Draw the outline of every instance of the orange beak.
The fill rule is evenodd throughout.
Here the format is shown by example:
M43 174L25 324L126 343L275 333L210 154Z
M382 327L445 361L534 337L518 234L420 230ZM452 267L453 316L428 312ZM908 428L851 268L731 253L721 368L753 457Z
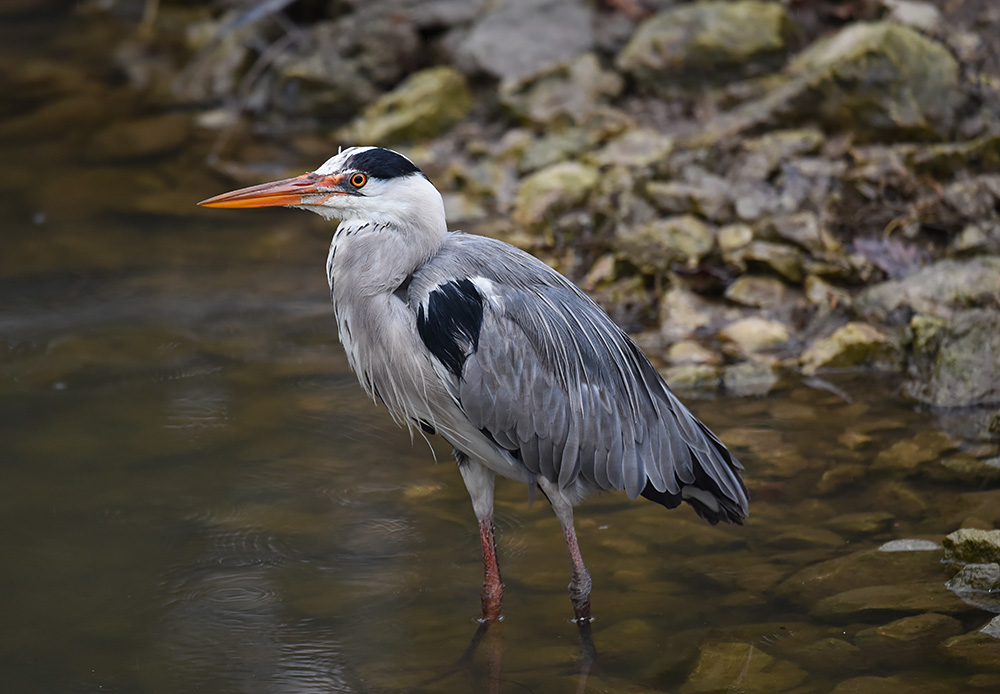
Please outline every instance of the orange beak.
M251 208L319 204L335 195L351 194L351 190L345 190L343 186L343 175L319 175L315 173L307 173L300 176L249 187L222 194L199 202L199 206L222 208Z

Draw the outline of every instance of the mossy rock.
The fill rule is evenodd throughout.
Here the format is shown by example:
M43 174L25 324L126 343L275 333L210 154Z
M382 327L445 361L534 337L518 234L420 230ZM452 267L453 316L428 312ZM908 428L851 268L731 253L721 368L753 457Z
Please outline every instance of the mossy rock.
M946 553L946 558L954 562L969 564L986 564L1000 562L1000 530L984 530L972 528L963 528L945 536L943 543Z
M412 141L436 137L464 118L472 108L472 94L462 74L450 67L435 67L413 74L394 90L376 100L366 108L360 117L339 133L339 138L352 143L364 144Z
M598 170L594 167L572 161L555 164L540 170L525 178L521 183L515 196L513 216L516 223L529 227L537 227L556 215L581 205L595 188L599 180Z
M616 60L619 69L633 76L641 85L660 91L670 91L679 81L693 86L702 85L706 80L715 82L779 67L787 52L789 40L795 35L795 28L785 8L780 3L744 0L735 2L696 2L664 10L641 24Z

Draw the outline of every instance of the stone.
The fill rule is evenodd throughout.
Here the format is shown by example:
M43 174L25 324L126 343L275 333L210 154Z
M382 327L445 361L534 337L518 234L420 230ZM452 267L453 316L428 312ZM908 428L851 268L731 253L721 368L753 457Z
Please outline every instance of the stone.
M697 331L711 324L715 315L713 311L714 307L710 302L691 291L679 286L673 286L663 294L659 307L659 314L661 322L661 334L666 341L670 342L691 337Z
M886 542L877 549L883 552L894 552L931 551L936 551L941 549L941 545L929 540L917 539L899 539Z
M985 530L970 528L962 528L946 536L943 542L946 559L956 563L983 564L1000 562L1000 530Z
M728 366L724 369L722 377L722 385L726 391L738 397L762 397L772 390L779 380L774 366L770 363L762 360L751 359L737 364Z
M902 581L937 586L945 597L950 595L943 586L947 573L940 561L940 555L933 552L881 552L877 550L863 550L808 566L789 577L776 587L776 594L803 607L809 607L824 598L854 589L866 587L882 587L891 588Z
M706 364L689 364L670 367L661 373L670 388L677 390L695 390L714 389L718 387L720 378L720 372L717 366Z
M948 660L965 666L985 670L1000 671L1000 639L979 630L949 638L938 647L938 652Z
M912 472L923 465L939 459L944 452L953 449L958 446L958 441L944 432L931 430L920 432L911 438L897 441L877 454L873 462L873 470L891 470L905 472Z
M777 3L741 0L736 2L703 1L666 9L642 23L617 58L618 68L634 77L640 85L661 92L669 92L677 82L699 87L706 81L721 81L728 78L757 73L780 65L786 54L788 41L794 33L794 26L783 6Z
M794 243L813 254L819 254L842 251L841 246L821 223L818 216L812 212L799 212L793 214L778 216L771 220L768 228L773 231L776 236L787 241Z
M709 253L714 245L714 230L695 216L688 215L658 219L636 228L629 227L620 229L614 240L614 247L619 256L637 267L644 273L651 275L664 274L670 271L676 263L682 263L690 267L696 266L699 260Z
M752 269L756 265L764 267L792 282L800 282L803 278L803 256L801 251L789 245L762 241L753 241L743 250L742 257Z
M582 204L597 184L599 178L598 169L573 161L551 165L536 172L525 178L518 187L514 202L513 217L516 224L537 228L557 215Z
M825 309L830 309L838 307L850 307L852 303L851 295L846 291L834 286L814 275L810 275L805 278L804 287L805 298L809 303Z
M967 592L985 592L1000 591L1000 564L994 563L986 564L968 564L962 567L957 575L946 584L949 589L960 595Z
M959 81L958 63L946 47L905 26L890 22L862 23L849 24L834 35L818 40L794 59L785 73L792 78L783 88L772 91L767 98L783 103L779 108L797 121L816 119L834 129L850 129L860 140L926 138L945 134L952 123Z
M1000 616L995 617L983 627L981 628L981 632L995 638L1000 639Z
M755 138L748 138L741 143L741 155L739 161L735 164L731 175L738 180L749 180L764 181L770 179L786 162L797 156L818 152L826 140L824 133L817 128L806 128L774 131Z
M913 355L905 391L917 400L937 406L952 407L1000 402L1000 311L985 309L973 309L955 313L949 320L914 316L910 324L913 335Z
M476 21L456 51L458 60L465 63L470 70L478 70L499 78L524 78L538 73L553 65L566 62L591 51L594 45L592 25L592 10L585 4L569 0L507 0L503 2L490 3L488 11Z
M419 64L421 42L416 27L374 5L366 10L347 13L333 21L320 21L310 26L302 40L291 42L287 50L279 52L274 60L275 81L268 98L277 110L293 115L344 122L357 114L359 109L372 102L406 77L406 66ZM220 96L231 96L236 89L232 86L222 92L217 86L214 91ZM245 63L245 58L241 57L237 67ZM252 40L243 39L249 45Z
M851 589L819 600L810 613L817 618L839 622L849 622L879 619L892 615L911 613L936 612L947 614L966 614L975 609L953 595L940 582L926 583L896 583L889 585L877 585Z
M500 81L499 92L501 103L525 120L544 125L565 121L578 125L583 124L606 108L609 101L621 93L624 83L619 75L602 69L595 55L588 53L573 60L557 64L546 70L527 78L508 78Z
M856 677L841 681L828 694L884 694L889 691L895 694L953 694L953 689L946 684L940 686L933 682L929 682L926 678L915 677L909 681L898 675L888 676L889 677L866 676Z
M733 343L741 354L751 354L776 347L789 339L790 334L786 324L776 321L754 316L737 320L723 327L718 334L719 339Z
M750 643L732 642L710 642L702 645L694 669L679 690L682 694L695 694L724 691L737 686L741 691L754 692L781 692L790 690L803 682L808 674L790 662L774 658Z
M910 26L923 32L934 32L938 27L941 21L941 12L931 3L918 0L882 0L882 4L889 10L889 18L896 22Z
M427 139L440 135L465 117L472 108L472 94L462 74L450 67L435 67L426 69L412 75L392 91L380 97L365 108L359 118L340 132L338 138L351 142L361 143L374 142L386 143Z
M822 370L829 369L860 368L873 368L879 370L895 371L901 367L902 353L890 338L873 326L859 322L850 322L837 330L829 337L817 339L802 355L800 361L803 373L813 375Z
M915 313L946 319L952 315L956 307L988 305L992 298L1000 293L1000 256L983 256L966 260L944 259L930 265L900 280L889 281L867 288L856 299L856 306L863 315L876 317L882 319L901 308L905 308Z
M846 669L855 667L862 653L861 649L842 638L832 637L826 637L808 643L803 646L796 648L788 655L811 672L840 673Z
M722 177L710 176L702 176L696 181L649 181L645 187L646 196L662 211L671 214L696 214L712 221L723 221L731 218L732 213L729 192L729 185Z
M753 239L753 230L749 225L743 224L730 224L719 228L717 235L717 242L721 250L725 254L732 254L747 246Z
M865 657L882 664L901 665L917 661L926 657L927 651L946 639L962 633L963 629L961 622L950 616L934 613L924 613L896 620L879 626L861 630L855 635L854 642L864 653Z
M763 276L747 275L742 275L726 288L724 294L727 299L741 305L762 308L776 307L784 304L787 299L787 289L784 283L776 278Z
M698 364L717 364L721 361L719 356L713 351L708 349L698 342L691 340L681 340L670 345L667 351L667 359L673 365Z
M621 136L611 141L603 148L594 154L594 159L599 166L624 166L632 168L650 167L666 161L674 147L674 139L650 129L642 128L628 130Z
M836 516L826 523L827 526L836 531L849 536L860 537L882 533L890 528L894 520L893 515L882 511L872 511L870 512L857 512ZM883 551L894 551L885 549L892 542L882 545L879 549Z

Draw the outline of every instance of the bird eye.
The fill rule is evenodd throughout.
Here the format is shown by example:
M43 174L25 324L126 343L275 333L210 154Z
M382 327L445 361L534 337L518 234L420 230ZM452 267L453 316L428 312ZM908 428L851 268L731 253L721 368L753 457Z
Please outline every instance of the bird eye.
M351 185L356 188L360 188L364 186L367 182L367 176L362 173L356 173L351 176L350 181Z

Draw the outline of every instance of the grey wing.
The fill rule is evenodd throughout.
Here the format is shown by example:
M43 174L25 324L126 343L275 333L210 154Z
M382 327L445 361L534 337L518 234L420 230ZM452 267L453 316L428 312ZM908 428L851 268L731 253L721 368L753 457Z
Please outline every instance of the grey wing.
M495 283L483 303L483 315L476 348L469 353L457 384L458 399L470 422L535 473L578 495L586 489L625 490L631 499L641 495L671 508L686 500L709 522L740 522L748 513L748 494L738 472L743 468L718 439L675 397L639 349L596 304L547 267L551 282L531 286Z

